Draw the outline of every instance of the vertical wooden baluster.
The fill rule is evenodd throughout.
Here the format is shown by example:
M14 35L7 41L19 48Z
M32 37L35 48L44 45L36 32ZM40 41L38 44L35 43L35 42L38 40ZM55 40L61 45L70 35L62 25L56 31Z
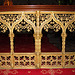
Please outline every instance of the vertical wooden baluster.
M65 66L65 43L67 35L66 32L62 32L61 37L62 35L62 65L64 69Z
M36 68L40 68L40 59L41 47L41 38L42 34L41 36L40 32L39 28L40 29L39 22L39 18L40 14L39 11L36 12L37 16L37 23L36 32L38 32L34 34L35 40L35 47L36 59Z
M14 37L14 33L10 33L9 35L10 39L10 43L11 53L11 65L13 69L14 65L13 66L14 63L13 58L14 60L13 56L14 52L14 45L13 41Z

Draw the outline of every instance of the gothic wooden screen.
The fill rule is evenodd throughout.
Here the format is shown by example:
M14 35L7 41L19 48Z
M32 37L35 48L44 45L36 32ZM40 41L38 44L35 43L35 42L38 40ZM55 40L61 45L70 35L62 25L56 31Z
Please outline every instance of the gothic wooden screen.
M16 6L12 5L14 6L5 6L7 7L3 6L0 6L0 28L1 28L3 33L4 33L8 30L9 30L10 44L10 51L12 52L8 53L0 53L0 67L1 69L8 68L69 68L67 67L72 68L72 67L75 68L75 52L65 52L65 41L67 36L66 31L67 29L71 32L75 31L75 6L60 6L60 7L56 5L55 6L47 5L49 6L41 5L33 5L27 6L29 5ZM34 31L33 37L35 38L35 52L33 53L15 53L14 50L14 39L15 35L13 31L14 29L18 31L19 32L21 32L23 29L27 29L28 33L31 29L32 31L32 27ZM62 30L61 36L62 38L62 52L41 52L41 38L43 37L42 33L42 29L44 28L44 29L47 33L49 28L52 29L56 32L58 32L61 28Z

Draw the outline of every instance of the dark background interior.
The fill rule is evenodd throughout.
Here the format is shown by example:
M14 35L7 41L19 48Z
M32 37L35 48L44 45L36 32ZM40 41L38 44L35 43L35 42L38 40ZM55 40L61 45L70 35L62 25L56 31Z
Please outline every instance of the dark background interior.
M58 5L59 3L59 0L18 0L12 0L14 5ZM71 0L73 2L69 3L70 0L60 0L61 1L63 1L63 4L62 2L59 4L63 5L75 5L75 0ZM5 0L0 0L0 5L3 5L3 1Z
M59 5L59 1L59 0L15 0L11 0L13 1L13 5ZM67 31L66 45L66 51L72 51L70 52L75 51L75 31L73 32L71 32ZM55 34L52 30L52 32L50 32L46 35L49 36L47 38L49 39L50 43L54 44L56 46L60 49L61 49L60 46L61 48L60 44L61 45L60 43L62 43L57 41L61 40L61 36L60 32L56 33ZM69 0L60 0L61 1L62 1L64 2L60 4L63 5L75 5L75 0L72 0L72 3L69 3ZM0 0L0 5L3 5L3 1L5 0ZM53 38L53 42L52 40ZM52 34L54 35L51 35ZM60 36L59 37L59 35L60 35ZM55 38L54 39L54 37L55 37ZM56 37L57 37L57 38L56 39ZM52 39L51 40L51 38L52 38Z

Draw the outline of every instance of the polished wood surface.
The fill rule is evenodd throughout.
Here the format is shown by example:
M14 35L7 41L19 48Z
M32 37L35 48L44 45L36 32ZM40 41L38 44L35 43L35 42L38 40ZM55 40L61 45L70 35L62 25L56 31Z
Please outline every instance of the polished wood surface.
M65 51L66 47L66 39L68 34L67 34L66 30L69 30L71 32L75 31L75 5L15 5L11 6L0 6L0 27L3 33L9 30L10 44L10 53L0 53L0 69L22 69L39 68L75 68L75 52L67 52ZM16 53L15 50L15 43L14 39L16 34L14 32L15 29L18 33L19 32L26 29L28 32L33 29L34 31L33 38L34 36L35 44L35 52L31 53L23 53L25 52L20 53ZM43 28L47 33L48 31L48 29L52 29L53 31L57 32L61 30L62 30L61 36L59 37L62 37L62 42L61 40L62 46L62 52L41 52L42 50L42 45L41 40L43 36L43 31L42 33ZM44 41L46 41L45 38ZM52 39L54 40L51 36ZM27 42L29 43L28 40ZM4 41L3 43L5 43ZM20 45L17 47L19 47ZM2 11L4 12L1 12Z
M45 11L75 11L75 5L14 5L10 6L0 6L0 11L34 11L38 10Z

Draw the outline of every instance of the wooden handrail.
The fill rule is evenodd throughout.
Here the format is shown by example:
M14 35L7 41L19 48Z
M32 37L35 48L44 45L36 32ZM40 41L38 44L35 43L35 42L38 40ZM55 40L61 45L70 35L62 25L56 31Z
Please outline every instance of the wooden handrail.
M75 5L13 5L9 6L0 6L0 11L37 11L35 10L44 11L75 11Z

